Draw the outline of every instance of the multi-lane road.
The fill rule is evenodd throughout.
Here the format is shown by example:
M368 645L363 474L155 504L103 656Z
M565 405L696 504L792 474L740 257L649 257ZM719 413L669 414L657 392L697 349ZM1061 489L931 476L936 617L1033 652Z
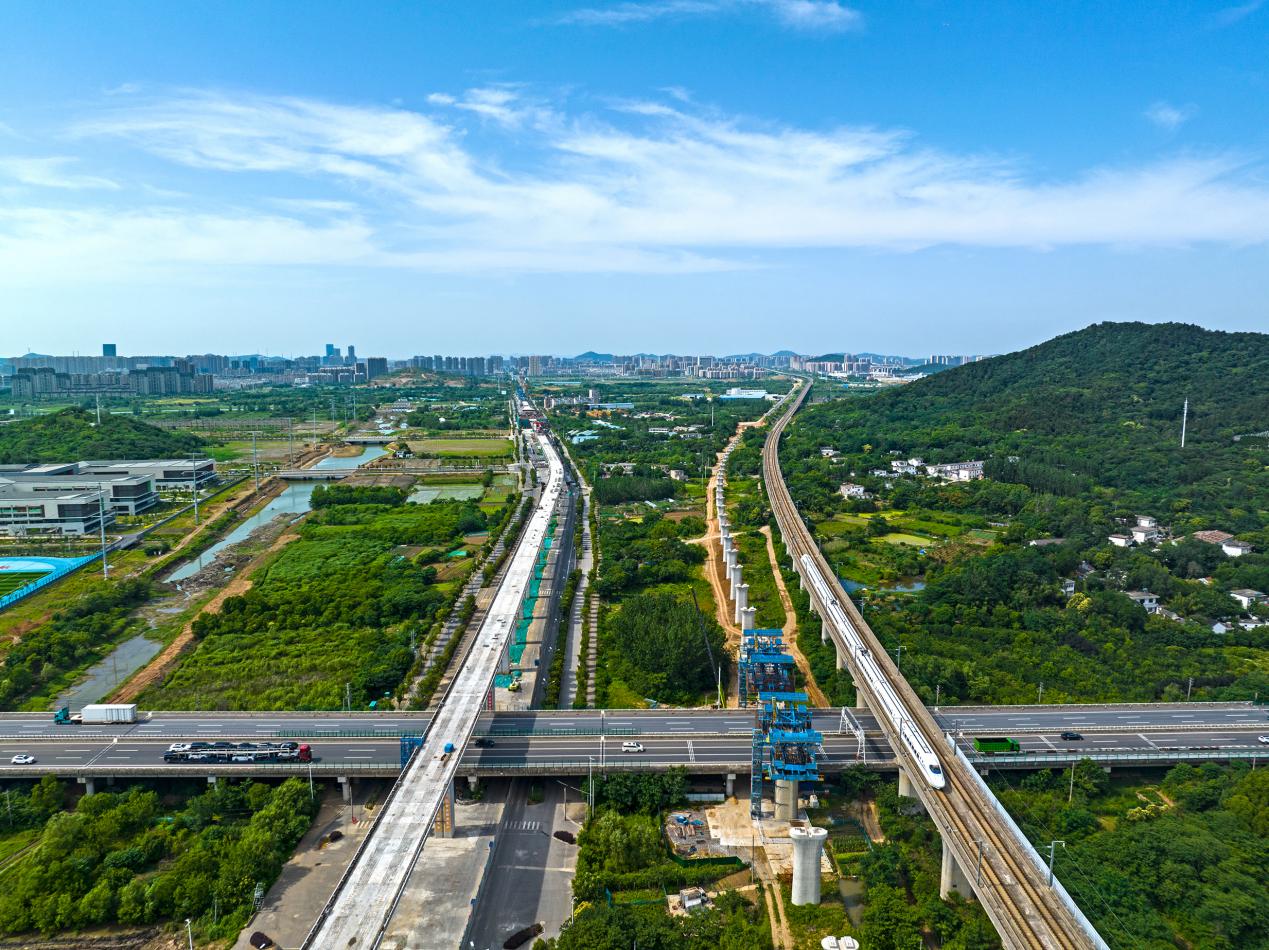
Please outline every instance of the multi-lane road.
M46 772L107 776L149 767L173 774L212 772L207 764L164 765L161 754L177 740L230 741L299 737L313 745L315 774L392 775L400 769L399 736L424 733L432 714L328 714L294 713L224 714L154 713L131 725L58 726L47 716L8 714L0 717L0 776ZM483 715L475 733L493 737L493 746L465 748L458 770L463 773L584 771L588 768L656 768L679 764L702 774L748 770L752 718L735 710L533 711ZM974 735L1007 735L1019 739L1024 755L1112 755L1118 753L1160 754L1161 760L1207 757L1211 752L1248 756L1269 750L1258 738L1269 733L1269 712L1246 703L1089 706L959 707L939 710L936 721L970 754ZM814 712L815 727L825 734L823 768L830 772L858 762L859 742L843 723L840 709L824 709ZM893 755L874 716L862 710L850 712L865 733L864 760L879 765L891 762ZM216 773L306 772L307 765L262 765L217 765ZM16 754L36 755L37 763L29 768L8 764ZM640 741L644 752L622 752L622 741ZM1080 731L1081 741L1061 740L1063 731Z

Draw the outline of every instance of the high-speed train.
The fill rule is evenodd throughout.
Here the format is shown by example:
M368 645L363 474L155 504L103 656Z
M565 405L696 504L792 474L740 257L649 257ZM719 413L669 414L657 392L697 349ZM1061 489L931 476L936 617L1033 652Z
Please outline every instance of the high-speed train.
M855 668L879 706L874 712L886 718L914 762L918 763L923 778L932 788L941 789L945 787L945 778L938 758L925 739L923 734L910 720L892 687L845 611L821 576L819 569L811 557L804 554L802 560L804 575L809 581L825 614L825 622L831 622L843 634L855 663Z

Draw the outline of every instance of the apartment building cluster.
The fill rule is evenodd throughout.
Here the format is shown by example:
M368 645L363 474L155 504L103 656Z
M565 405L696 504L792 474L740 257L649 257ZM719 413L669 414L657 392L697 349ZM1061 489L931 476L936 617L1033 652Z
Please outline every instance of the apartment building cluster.
M180 490L186 492L201 488L217 478L213 461L206 459L170 459L162 460L122 460L0 465L0 534L70 536L96 533L110 526L118 515L134 516L153 508L160 500L160 490Z

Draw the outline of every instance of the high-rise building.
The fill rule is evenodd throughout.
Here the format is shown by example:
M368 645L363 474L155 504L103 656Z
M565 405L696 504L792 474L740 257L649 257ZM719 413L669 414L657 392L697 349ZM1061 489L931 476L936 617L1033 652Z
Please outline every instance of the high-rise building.
M387 359L383 357L368 357L365 362L366 370L366 379L370 380L387 375Z
M338 352L335 346L331 343L325 343L325 356L328 360L337 355Z
M356 365L357 361L355 349L355 346L349 345L347 348L347 362L352 365Z
M102 357L117 357L117 345L112 343L106 343L102 345Z

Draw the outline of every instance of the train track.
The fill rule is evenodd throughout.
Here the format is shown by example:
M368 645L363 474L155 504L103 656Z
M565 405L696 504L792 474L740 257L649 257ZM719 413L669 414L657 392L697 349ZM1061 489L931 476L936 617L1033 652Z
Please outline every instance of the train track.
M982 874L974 889L1007 948L1035 948L1039 950L1081 950L1095 946L1068 908L1050 889L1031 855L1031 844L1018 838L1001 820L994 801L990 800L962 760L950 753L941 729L892 662L884 648L843 589L791 499L779 465L779 443L784 430L811 390L806 381L767 435L763 450L763 473L768 495L788 551L797 565L803 554L809 555L897 693L911 721L923 732L930 747L938 750L947 784L943 792L923 787L919 768L910 768L913 784L921 787L922 799L969 881Z

